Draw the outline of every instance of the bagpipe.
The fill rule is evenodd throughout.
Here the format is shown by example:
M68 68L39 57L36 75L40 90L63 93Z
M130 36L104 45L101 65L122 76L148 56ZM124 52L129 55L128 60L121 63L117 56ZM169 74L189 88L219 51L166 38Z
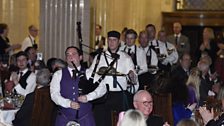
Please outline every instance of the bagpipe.
M79 95L85 95L89 93L94 91L99 85L109 72L110 71L113 69L113 66L118 59L119 59L119 55L117 53L116 56L115 55L113 60L109 65L109 67L108 67L103 71L101 76L98 80L94 82L93 78L88 80L87 78L84 70L81 70L79 71L74 63L72 61L73 66L77 72L78 74L78 76L80 80L78 85L79 89ZM97 104L105 102L107 98L109 90L109 86L107 83L106 86L107 92L101 97L95 100L91 101L93 103ZM98 72L99 74L99 71Z
M87 78L85 74L85 72L86 71L82 70L79 71L74 63L72 61L73 66L78 74L78 76L80 80L78 85L79 89L79 95L85 95L95 90L99 85L99 83L93 83L89 80Z
M77 33L79 41L79 48L81 52L83 52L82 45L83 39L82 39L81 26L81 22L77 22Z
M81 30L81 22L77 22L77 34L79 41L78 39L79 48L82 53L84 52L89 55L91 55L87 52L83 51L83 47L85 47L91 50L92 50L93 53L97 54L101 54L103 52L103 48L101 48L95 49L95 48L85 44L83 44L83 42Z
M114 59L110 64L109 66L112 66L110 67L108 67L107 70L106 69L98 80L94 82L92 77L89 79L87 79L85 72L85 70L81 70L79 71L74 63L72 61L73 66L77 72L78 74L79 79L80 79L79 83L78 87L79 85L79 94L81 95L85 95L89 93L94 91L99 85L105 77L106 75L113 67L112 67L114 63L116 62L119 57L119 56L117 53L116 56L112 59ZM82 53L83 53L83 46L87 47L91 49L94 49L82 43L83 41L81 31L81 22L77 22L77 31L79 42L79 48ZM107 93L105 95L100 98L97 99L92 101L93 103L104 102L107 97ZM98 52L98 56L100 56L102 52L102 50L96 50L100 52ZM110 85L106 84L107 91L108 93L109 87L109 86ZM95 74L95 72L92 73ZM82 65L82 62L81 63Z
M78 73L78 76L80 80L79 81L78 88L79 86L79 95L85 95L89 93L94 91L99 85L105 77L108 72L113 68L111 67L110 67L105 71L104 72L102 76L95 82L92 82L94 81L90 79L88 80L86 76L85 71L81 70L79 71L74 63L72 61L72 63L74 67ZM107 92L101 97L90 102L97 104L105 102L107 98L109 90L109 86L107 83L106 86ZM114 63L112 60L111 64L114 64L116 60L115 58Z
M79 93L80 95L84 95L89 93L95 90L106 76L109 72L109 71L113 70L113 66L117 60L118 60L119 56L117 53L113 60L109 65L109 67L108 67L104 70L103 71L100 78L96 81L94 83L93 79L89 79L89 81L86 76L85 71L81 70L79 71L74 63L72 61L73 66L77 72L78 74L79 79L80 79L79 83L78 87L79 85ZM109 90L109 86L110 85L106 84L107 91Z
M78 87L79 87L79 95L85 95L93 91L98 87L100 82L98 80L98 84L97 82L95 83L93 83L93 81L87 79L85 72L85 70L81 70L79 71L74 63L72 61L72 64L78 74L79 79L80 79ZM82 42L83 42L81 30L81 22L77 22L77 33L79 41L79 48L81 52L82 53L83 53L82 44L83 46ZM82 61L81 64L82 66Z
M84 50L83 52L83 47L82 46L84 45L83 42L81 30L81 22L77 22L77 31L78 41L79 49L81 53L82 56L83 54ZM81 62L80 62L83 67L88 68L88 64L85 60L85 63L82 59Z

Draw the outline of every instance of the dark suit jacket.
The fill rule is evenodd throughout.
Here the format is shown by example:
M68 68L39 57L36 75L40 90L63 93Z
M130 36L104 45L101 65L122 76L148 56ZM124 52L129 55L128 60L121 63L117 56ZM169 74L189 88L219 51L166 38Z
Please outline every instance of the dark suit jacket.
M206 78L202 78L201 76L201 80L199 88L199 92L200 96L199 105L201 106L205 104L204 100L205 101L206 101L208 96L208 91L211 90L212 90L212 88L213 82L209 80L209 75L208 75L206 76L204 77Z
M99 41L102 41L104 46L105 44L106 38L103 36L101 36L101 40L98 41L95 41L95 45L98 45L99 43Z
M189 40L187 36L181 34L181 35L177 44L177 49L179 57L180 56L185 52L189 52L190 54L190 45ZM176 39L174 35L171 35L167 37L167 41L175 45L176 44L175 41Z
M180 80L186 82L188 78L188 76L184 69L180 66L182 65L177 66L171 73L171 76L174 77L176 77Z
M147 126L163 126L164 122L163 118L159 116L154 115L150 115L146 121Z
M15 118L12 122L14 126L28 126L30 125L31 117L32 117L32 113L34 101L35 92L33 92L27 95L26 96L24 101L21 107L17 113L16 112Z
M37 90L41 90L45 88L50 88L47 86L37 89L35 89L35 91L31 93L26 95L25 99L21 107L17 113L16 112L15 118L12 122L14 126L30 126L32 114L33 109L34 105L35 97L35 93Z

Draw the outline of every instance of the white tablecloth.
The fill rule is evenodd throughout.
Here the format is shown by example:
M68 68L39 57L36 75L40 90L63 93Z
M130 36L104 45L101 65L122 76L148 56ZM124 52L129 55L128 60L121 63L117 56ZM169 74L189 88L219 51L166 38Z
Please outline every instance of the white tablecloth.
M0 108L0 122L7 126L12 126L12 120L14 120L16 112L20 109L10 110L1 110ZM1 123L0 125L1 126Z

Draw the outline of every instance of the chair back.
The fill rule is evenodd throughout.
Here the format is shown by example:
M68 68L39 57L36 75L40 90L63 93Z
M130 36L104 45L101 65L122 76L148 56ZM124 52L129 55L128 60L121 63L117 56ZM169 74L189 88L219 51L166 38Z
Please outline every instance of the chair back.
M164 121L166 121L171 125L173 125L173 121L172 108L172 97L171 93L154 93L153 95L152 93L153 99L153 114L158 115L162 117L163 117Z
M117 126L117 124L119 116L119 112L115 111L111 111L111 116L112 122L112 126Z
M34 126L52 126L54 122L55 113L56 107L52 100L51 101L50 92L50 87L48 86L36 90L35 93L35 97L33 109L31 121L31 125Z

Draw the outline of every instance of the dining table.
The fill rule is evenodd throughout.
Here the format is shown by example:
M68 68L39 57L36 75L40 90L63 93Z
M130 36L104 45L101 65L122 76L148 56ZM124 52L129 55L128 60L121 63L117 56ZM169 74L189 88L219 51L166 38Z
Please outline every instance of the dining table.
M16 113L20 108L24 100L24 97L19 95L14 95L13 97L9 96L11 97L5 97L0 99L0 126L2 125L5 126L13 126L12 122L15 118Z
M13 119L14 120L16 112L20 109L18 108L14 108L16 109L7 109L9 110L5 109L0 109L0 121L3 125L8 126L13 126L12 123ZM0 125L1 126L1 123Z

